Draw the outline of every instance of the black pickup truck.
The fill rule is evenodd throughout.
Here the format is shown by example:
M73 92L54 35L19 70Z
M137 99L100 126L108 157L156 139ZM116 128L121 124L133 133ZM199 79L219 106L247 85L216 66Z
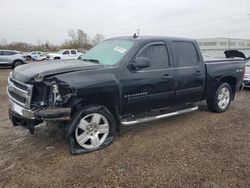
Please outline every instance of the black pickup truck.
M10 75L8 81L9 111L10 118L14 126L21 125L29 129L32 134L36 125L45 122L56 122L61 125L65 125L70 151L75 154L97 150L109 145L120 130L121 125L131 125L172 116L197 110L197 102L206 100L208 109L214 112L223 112L227 110L240 87L244 76L244 59L232 58L204 61L196 41L189 39L162 37L119 37L106 40L93 48L77 60L65 61L60 60L51 62L34 63L17 67Z

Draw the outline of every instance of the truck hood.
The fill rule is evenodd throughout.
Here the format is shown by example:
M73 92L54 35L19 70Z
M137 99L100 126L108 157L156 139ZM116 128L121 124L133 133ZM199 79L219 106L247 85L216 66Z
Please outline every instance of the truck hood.
M26 83L30 83L29 82L34 79L38 81L43 79L44 77L49 76L65 73L69 72L73 72L77 71L86 70L98 69L103 67L103 65L92 63L94 62L86 62L75 60L69 60L67 61L63 60L59 60L57 61L51 61L35 63L32 63L25 65L20 66L14 69L13 73L13 77L19 81Z

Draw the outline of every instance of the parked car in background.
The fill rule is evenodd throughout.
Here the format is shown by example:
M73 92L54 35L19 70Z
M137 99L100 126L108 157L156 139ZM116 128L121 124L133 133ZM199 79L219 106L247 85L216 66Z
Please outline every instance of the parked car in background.
M66 59L68 60L73 59L77 59L79 55L78 51L75 49L63 49L65 50L61 50L57 53L48 53L46 57L47 57L47 59L53 60L62 59Z
M46 54L44 52L38 51L34 51L29 53L25 55L24 54L24 58L29 61L31 60L36 61L41 61L46 60Z
M8 66L12 66L10 67L14 68L18 66L26 63L25 59L22 54L21 55L18 51L6 50L0 50L0 65Z
M245 72L243 84L244 84L244 87L246 87L250 88L250 60L248 60L248 62L246 64Z
M41 61L46 60L46 54L40 51L33 51L35 52L31 52L31 59L35 61Z
M26 61L30 61L31 59L30 52L25 52L19 51L19 52L23 57Z

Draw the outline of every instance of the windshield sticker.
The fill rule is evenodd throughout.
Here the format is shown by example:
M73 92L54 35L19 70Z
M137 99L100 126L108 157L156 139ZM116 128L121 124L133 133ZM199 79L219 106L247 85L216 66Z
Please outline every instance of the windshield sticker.
M117 46L113 48L115 49L114 50L119 52L120 53L124 53L126 50L127 49Z

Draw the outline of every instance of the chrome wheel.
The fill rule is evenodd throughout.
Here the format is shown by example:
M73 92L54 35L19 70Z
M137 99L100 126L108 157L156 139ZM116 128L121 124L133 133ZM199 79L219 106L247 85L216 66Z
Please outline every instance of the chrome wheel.
M222 87L220 91L219 92L217 100L218 98L218 106L223 110L227 108L229 104L231 99L230 92L229 88L225 87Z
M99 113L94 113L87 115L81 119L75 130L75 137L78 144L82 147L86 149L95 149L99 147L99 146L103 144L109 133L109 123L106 117Z

